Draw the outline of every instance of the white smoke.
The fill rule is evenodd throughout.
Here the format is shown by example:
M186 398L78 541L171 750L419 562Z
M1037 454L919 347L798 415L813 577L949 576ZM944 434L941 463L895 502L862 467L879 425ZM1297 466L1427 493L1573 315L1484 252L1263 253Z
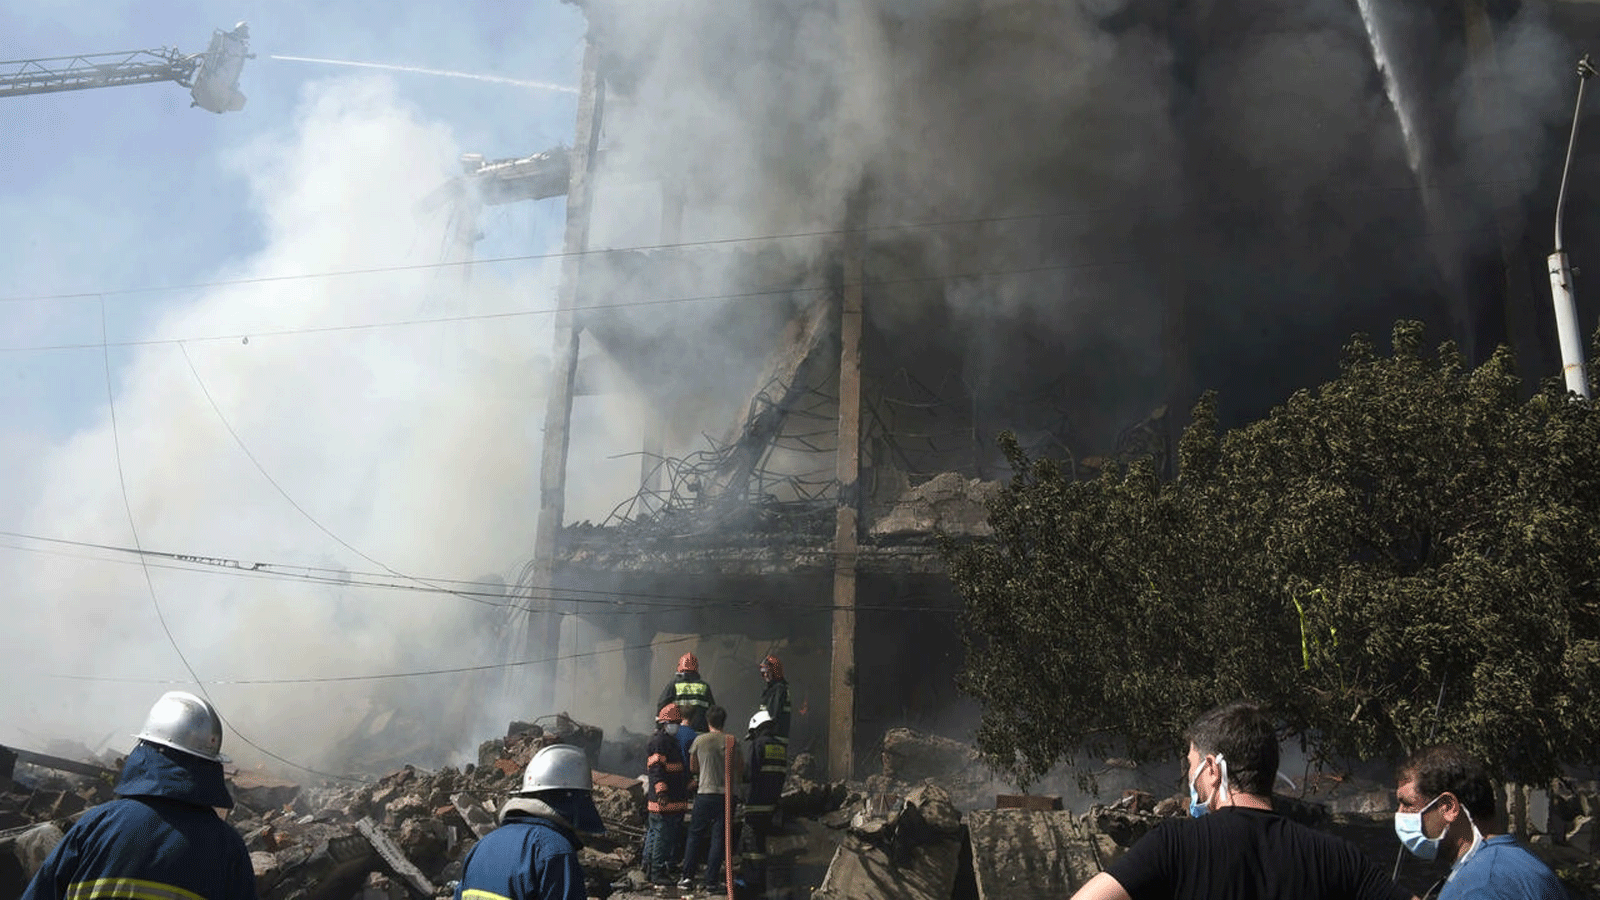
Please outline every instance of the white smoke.
M267 237L264 248L217 278L230 283L173 306L110 341L182 341L108 348L113 407L101 399L91 422L50 445L13 435L4 454L31 462L28 487L11 495L8 531L128 547L159 551L377 573L385 582L412 583L384 572L462 580L516 571L532 544L549 315L495 316L554 306L552 267L511 274L480 266L469 294L441 289L436 263L445 222L417 219L411 206L452 172L460 152L448 131L398 102L387 80L333 81L308 93L292 128L237 155ZM193 669L237 732L271 752L302 764L323 764L323 750L361 721L375 698L450 696L463 688L463 674L372 682L306 683L308 679L492 664L503 610L446 594L378 590L208 569L182 572L155 558L147 575L132 556L9 538L0 565L9 598L0 644L0 741L30 746L58 736L119 750L162 690L187 687ZM471 747L484 734L477 719L505 721L490 697L479 697L460 722L459 747ZM242 283L256 277L386 268L375 274ZM232 733L224 749L247 762L264 758ZM446 318L430 324L342 328Z

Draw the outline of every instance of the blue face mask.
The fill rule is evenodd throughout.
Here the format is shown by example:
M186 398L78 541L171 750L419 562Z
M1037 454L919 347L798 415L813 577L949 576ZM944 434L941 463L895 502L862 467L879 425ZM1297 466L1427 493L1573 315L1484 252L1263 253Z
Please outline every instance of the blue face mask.
M1397 836L1407 850L1422 860L1432 860L1436 858L1443 836L1428 838L1423 831L1422 815L1443 797L1441 793L1416 813L1395 812L1394 825Z
M1194 818L1199 818L1208 812L1209 799L1203 802L1199 799L1196 786L1196 782L1200 773L1206 766L1203 758L1201 764L1188 779L1190 800L1189 809L1189 815ZM1214 758L1219 771L1220 782L1214 796L1219 801L1226 799L1226 782L1227 776L1226 761L1222 755L1218 754Z

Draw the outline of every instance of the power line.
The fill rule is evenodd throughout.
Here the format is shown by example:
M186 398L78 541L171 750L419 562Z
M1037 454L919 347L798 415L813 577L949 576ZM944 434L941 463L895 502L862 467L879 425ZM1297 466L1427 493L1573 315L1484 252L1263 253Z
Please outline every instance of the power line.
M804 604L785 599L759 600L724 600L703 595L685 595L562 587L539 593L522 591L518 600L506 600L499 586L466 580L439 578L418 579L419 584L366 580L382 574L269 562L248 562L229 558L167 552L0 531L0 537L6 537L127 554L186 564L173 566L149 561L148 566L195 573L212 570L232 575L304 582L341 587L355 587L454 596L513 611L531 611L523 601L563 602L594 607L621 607L615 610L589 608L578 614L586 616L603 615L644 615L652 613L706 609L755 610L770 608L783 611L828 612L841 608L833 604ZM947 606L915 606L899 604L857 605L851 608L861 611L952 614L957 611ZM459 586L454 588L426 587L427 581ZM26 552L49 552L25 548L9 547ZM114 563L119 561L89 557L94 561ZM927 595L913 595L907 599L923 599Z
M108 342L106 346L133 347L225 341L246 342L255 338L356 331L550 315L556 314L554 307L392 321L240 332L218 335L207 335ZM975 279L1035 275L1056 272L1149 265L1148 258L1131 258L1045 265L1015 269L986 270L865 280L861 282L863 289ZM767 290L661 298L574 306L571 311L584 312L727 300L787 297L836 290L835 285L789 287ZM0 353L46 352L100 348L100 342L0 348ZM1433 235L1478 233L1490 230L1486 227L1428 233Z
M121 453L108 349L103 346L102 354L115 459L123 503L134 544L134 550L139 553L143 577L151 603L165 636L193 683L211 706L221 723L240 740L265 755L281 763L312 774L339 779L351 780L345 776L321 771L296 762L267 749L240 731L220 710L174 636L161 607L139 537L128 493L124 465ZM106 325L105 304L102 297L99 303L102 335L104 341Z
M559 260L568 257L585 257L726 246L742 244L837 237L1058 219L1087 219L1113 214L1129 215L1177 211L1194 208L1222 211L1259 205L1242 200L1220 201L1197 200L1177 203L1107 206L1075 211L1047 211L920 222L869 224L854 228L838 228L639 245L619 248L592 248L511 255L481 259L378 266L318 272L276 274L165 285L152 285L82 291L0 297L0 303L40 302L91 299L99 297L159 293L345 277L518 262ZM1423 187L1414 183L1405 185L1374 185L1321 192L1330 196L1422 193ZM1528 187L1526 179L1503 179L1460 183L1454 187L1476 189L1495 187Z
M248 686L340 683L418 678L502 670L609 655L700 640L700 636L693 635L616 648L592 650L542 658L498 663L374 674L296 678L241 679L214 679L205 683L214 686L221 685ZM182 684L189 683L170 679L142 678L46 673L34 673L36 677L51 679L100 683L147 684Z
M185 345L179 343L179 348L190 371L216 416L244 454L271 486L302 516L325 535L343 547L394 576L407 579L431 587L438 587L405 574L375 559L332 532L300 505L265 468L245 444L222 411L196 369ZM438 588L449 593L455 593L447 589ZM474 599L461 594L466 599Z

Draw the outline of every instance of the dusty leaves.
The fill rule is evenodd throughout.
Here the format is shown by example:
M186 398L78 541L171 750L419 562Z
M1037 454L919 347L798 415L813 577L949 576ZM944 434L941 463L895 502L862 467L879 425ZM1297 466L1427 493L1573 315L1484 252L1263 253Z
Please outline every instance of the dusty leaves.
M1000 439L1018 475L991 507L992 543L945 549L953 577L966 602L967 665L960 684L985 705L978 741L988 759L1024 785L1053 766L1112 753L1162 761L1178 750L1183 724L1210 705L1246 695L1272 704L1286 729L1333 753L1383 758L1432 741L1464 742L1502 774L1530 780L1552 775L1561 762L1600 763L1600 699L1596 695L1600 616L1600 414L1594 404L1569 398L1553 380L1525 400L1507 352L1468 372L1452 345L1423 356L1420 323L1401 322L1386 357L1359 336L1347 346L1340 377L1314 391L1299 392L1261 421L1219 434L1212 397L1202 398L1180 443L1178 477L1167 481L1138 461L1089 481L1071 481L1049 460L1028 460L1008 434Z

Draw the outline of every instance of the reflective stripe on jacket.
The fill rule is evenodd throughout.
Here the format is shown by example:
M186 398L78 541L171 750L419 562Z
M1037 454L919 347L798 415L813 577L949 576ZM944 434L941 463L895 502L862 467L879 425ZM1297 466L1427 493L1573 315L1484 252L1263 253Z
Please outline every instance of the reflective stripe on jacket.
M661 814L685 813L689 810L691 797L688 789L689 773L677 736L660 729L650 739L647 745L647 804L649 812Z
M751 747L750 764L750 786L746 808L747 813L774 812L781 797L788 766L787 755L787 745L772 734L762 734L756 738Z
M682 709L686 722L690 723L696 731L706 732L705 713L716 701L709 684L702 679L698 672L681 672L676 674L674 680L665 687L658 699L656 708L660 709L670 703L674 703Z

